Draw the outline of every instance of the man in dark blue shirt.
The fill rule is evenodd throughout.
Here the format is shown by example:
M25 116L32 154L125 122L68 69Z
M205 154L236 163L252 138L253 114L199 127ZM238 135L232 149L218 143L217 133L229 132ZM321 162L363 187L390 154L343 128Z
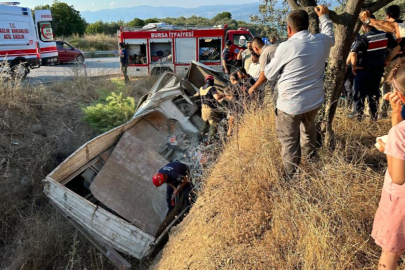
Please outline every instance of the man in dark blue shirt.
M358 120L362 119L364 112L364 105L365 99L367 96L369 105L371 117L373 120L377 120L377 109L380 96L380 92L379 88L384 71L385 61L392 56L386 56L387 49L392 50L398 46L397 42L393 37L391 33L382 32L367 24L363 24L362 29L365 34L361 36L356 40L351 52L351 61L354 78L354 93L353 97L354 107L354 116L356 116Z
M121 50L120 55L121 70L122 70L125 79L125 83L128 83L129 79L127 75L128 59L128 52L126 48L124 43L120 43Z
M223 51L222 52L222 71L227 74L229 75L231 71L231 67L232 59L230 52L231 46L232 46L232 42L231 40L227 40L225 43L225 47Z
M168 208L168 215L174 208L174 197L179 194L181 190L187 197L191 190L191 186L189 180L189 167L181 162L170 162L163 167L153 176L152 181L157 188L165 183L167 184L166 195L166 200Z

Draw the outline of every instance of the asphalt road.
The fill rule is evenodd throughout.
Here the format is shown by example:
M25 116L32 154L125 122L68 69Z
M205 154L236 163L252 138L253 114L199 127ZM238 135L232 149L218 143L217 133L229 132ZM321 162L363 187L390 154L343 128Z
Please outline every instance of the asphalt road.
M90 58L85 60L85 64L86 68L82 65L70 64L65 64L54 66L41 66L40 68L31 70L26 79L27 83L47 83L59 80L67 79L71 78L75 76L84 76L86 72L88 77L92 77L96 76L111 75L119 74L120 70L119 57L110 57L108 58Z

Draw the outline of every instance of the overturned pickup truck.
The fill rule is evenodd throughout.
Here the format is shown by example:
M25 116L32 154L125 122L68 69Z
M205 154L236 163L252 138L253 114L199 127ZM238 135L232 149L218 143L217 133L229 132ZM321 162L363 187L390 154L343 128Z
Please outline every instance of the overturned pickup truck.
M44 192L54 206L120 269L128 269L132 266L121 256L119 251L141 260L150 254L176 222L176 217L181 215L187 208L182 209L174 208L175 213L167 216L166 196L165 187L156 188L151 182L151 177L157 170L170 161L179 161L190 164L190 151L198 145L198 131L202 123L198 101L193 101L192 97L203 84L205 75L214 75L216 87L220 90L227 86L228 81L224 75L200 63L192 62L187 76L180 80L172 73L164 73L157 81L148 94L141 99L133 119L128 122L105 133L88 142L70 156L45 178Z

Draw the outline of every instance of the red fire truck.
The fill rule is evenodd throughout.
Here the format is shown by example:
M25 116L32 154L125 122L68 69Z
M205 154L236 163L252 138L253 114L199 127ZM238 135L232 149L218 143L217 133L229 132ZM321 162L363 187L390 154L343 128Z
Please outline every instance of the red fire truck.
M127 76L134 77L147 76L151 74L158 73L165 71L170 71L180 74L186 73L192 60L200 62L219 70L221 69L221 54L226 40L232 40L231 56L234 60L242 45L254 37L247 28L242 28L227 31L227 26L201 27L177 26L167 25L163 23L157 23L155 24L150 24L142 28L132 29L122 27L118 32L118 39L119 43L123 43L128 52L128 56L129 64L127 70Z

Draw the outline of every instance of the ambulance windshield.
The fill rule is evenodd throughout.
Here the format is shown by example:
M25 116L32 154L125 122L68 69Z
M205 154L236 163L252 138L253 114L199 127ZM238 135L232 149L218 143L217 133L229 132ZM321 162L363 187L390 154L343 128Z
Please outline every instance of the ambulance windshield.
M38 25L38 30L39 36L41 41L46 42L50 42L54 41L54 37L52 27L51 22L39 22Z

